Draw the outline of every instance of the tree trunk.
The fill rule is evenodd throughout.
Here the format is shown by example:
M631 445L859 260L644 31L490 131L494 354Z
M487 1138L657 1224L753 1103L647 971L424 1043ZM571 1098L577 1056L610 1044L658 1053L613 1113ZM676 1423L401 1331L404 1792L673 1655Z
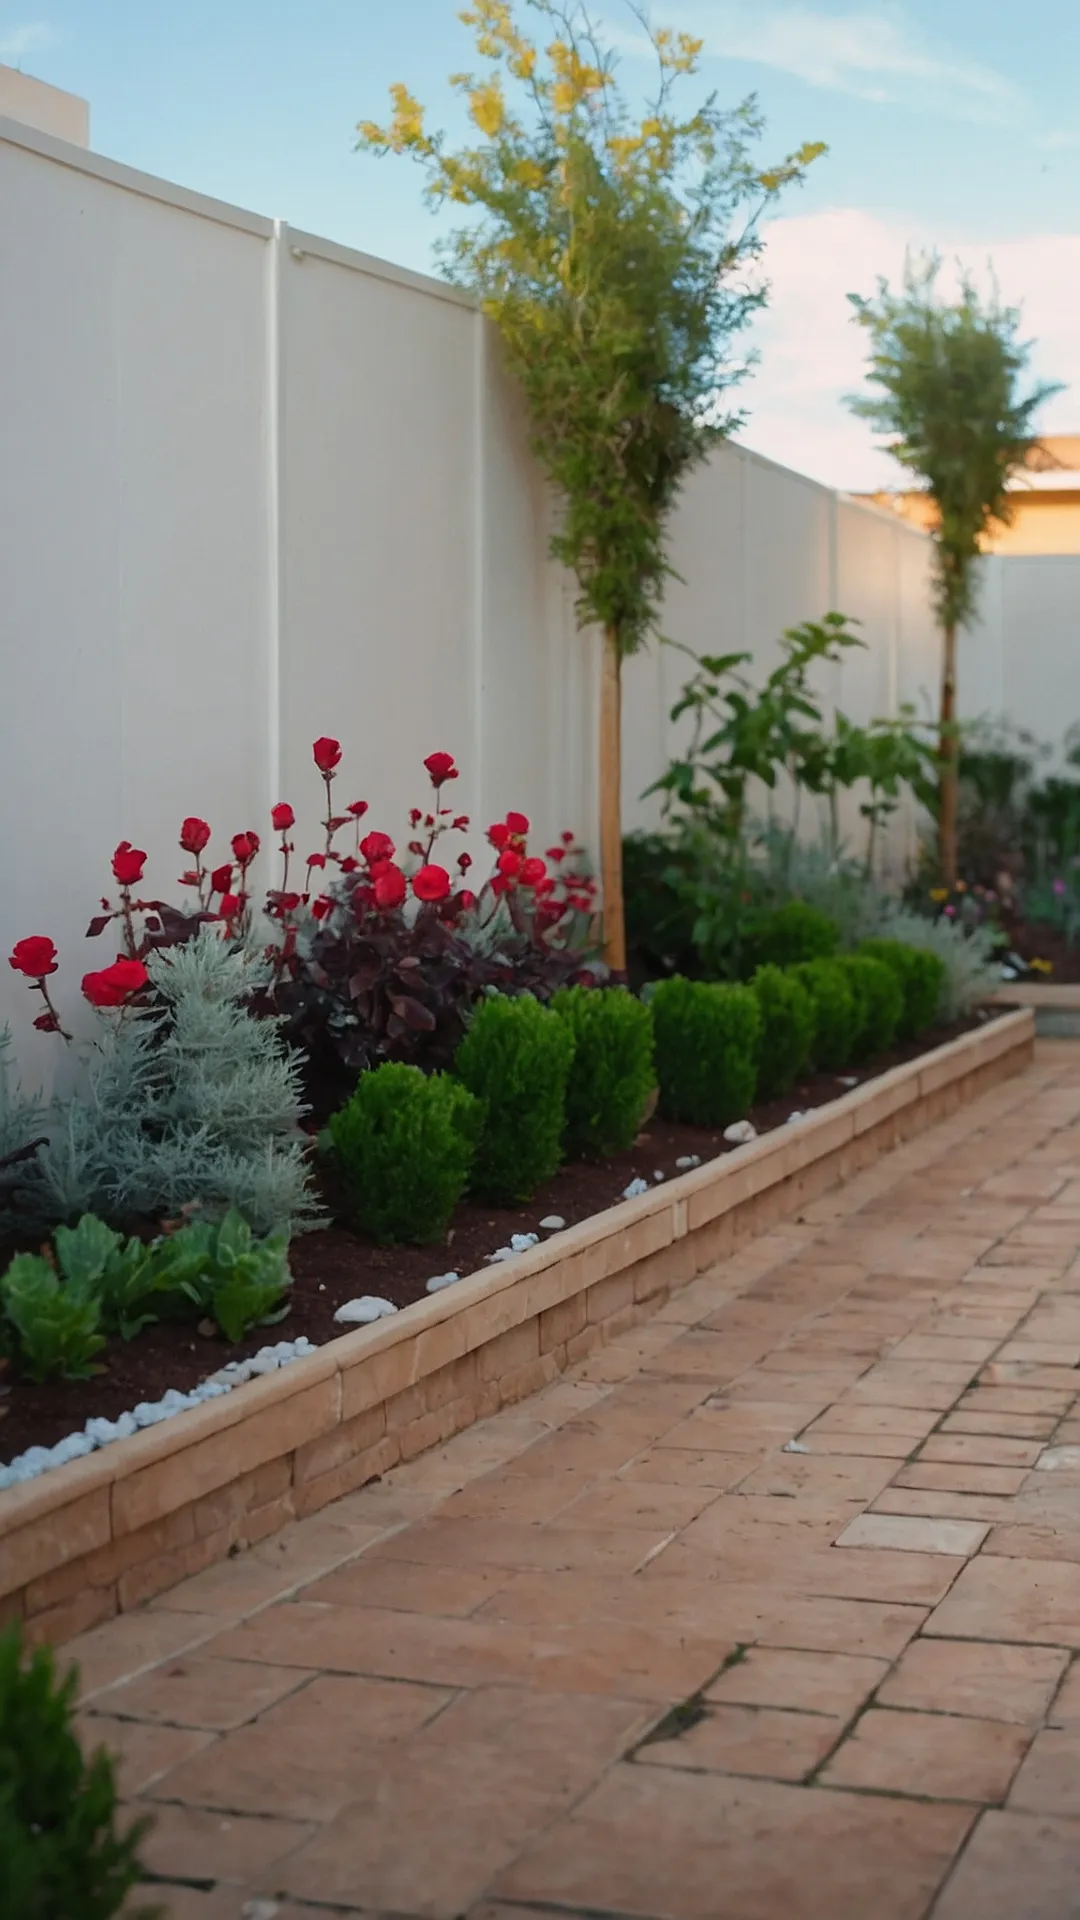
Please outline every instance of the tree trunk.
M600 849L604 945L604 959L614 974L626 974L626 949L623 892L621 797L621 660L616 632L608 628L604 637L600 709L599 762Z
M956 627L948 624L944 629L944 650L940 716L939 759L939 847L942 883L951 889L955 886L957 878L958 761L959 744L956 732Z

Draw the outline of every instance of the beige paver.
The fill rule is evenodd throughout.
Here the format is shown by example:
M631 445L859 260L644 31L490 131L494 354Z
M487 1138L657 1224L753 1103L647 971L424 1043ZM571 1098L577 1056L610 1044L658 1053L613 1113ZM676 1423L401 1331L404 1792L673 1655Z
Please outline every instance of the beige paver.
M1080 1863L1080 1397L1080 1048L1046 1042L1032 1067L754 1241L532 1398L71 1645L83 1668L83 1737L116 1750L126 1802L158 1821L145 1855L170 1920L398 1914L409 1920L527 1920L544 1913L672 1920L1076 1920Z

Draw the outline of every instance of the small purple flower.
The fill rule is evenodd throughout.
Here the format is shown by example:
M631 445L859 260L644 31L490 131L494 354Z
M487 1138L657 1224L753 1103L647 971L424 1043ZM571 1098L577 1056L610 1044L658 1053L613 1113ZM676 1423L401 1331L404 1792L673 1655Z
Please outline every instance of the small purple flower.
M948 917L955 917L956 909L954 905L949 904L944 907L944 914Z
M1059 898L1065 894L1066 890L1066 885L1063 879L1058 878L1053 881L1053 893Z

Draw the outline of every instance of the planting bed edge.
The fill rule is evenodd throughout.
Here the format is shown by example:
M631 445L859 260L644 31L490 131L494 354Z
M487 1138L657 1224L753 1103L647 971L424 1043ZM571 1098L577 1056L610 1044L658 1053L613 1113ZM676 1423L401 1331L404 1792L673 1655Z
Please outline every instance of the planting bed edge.
M887 1072L791 1125L578 1224L516 1258L482 1272L233 1392L0 1494L0 1620L23 1619L28 1639L60 1642L142 1602L298 1517L315 1510L545 1384L570 1363L642 1318L740 1244L1029 1062L1034 1046L1035 1016L1024 1008Z

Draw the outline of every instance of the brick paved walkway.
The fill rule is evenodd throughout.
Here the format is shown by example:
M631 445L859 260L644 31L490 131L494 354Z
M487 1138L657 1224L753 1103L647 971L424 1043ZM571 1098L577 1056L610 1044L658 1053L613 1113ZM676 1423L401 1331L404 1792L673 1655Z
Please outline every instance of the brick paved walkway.
M118 1748L126 1794L158 1814L147 1852L174 1920L312 1920L330 1913L495 1920L606 1914L682 1920L1075 1920L1080 1913L1080 1664L1080 1374L1080 1045L1041 1044L1035 1066L696 1282L653 1318L526 1403L81 1641L88 1728Z

